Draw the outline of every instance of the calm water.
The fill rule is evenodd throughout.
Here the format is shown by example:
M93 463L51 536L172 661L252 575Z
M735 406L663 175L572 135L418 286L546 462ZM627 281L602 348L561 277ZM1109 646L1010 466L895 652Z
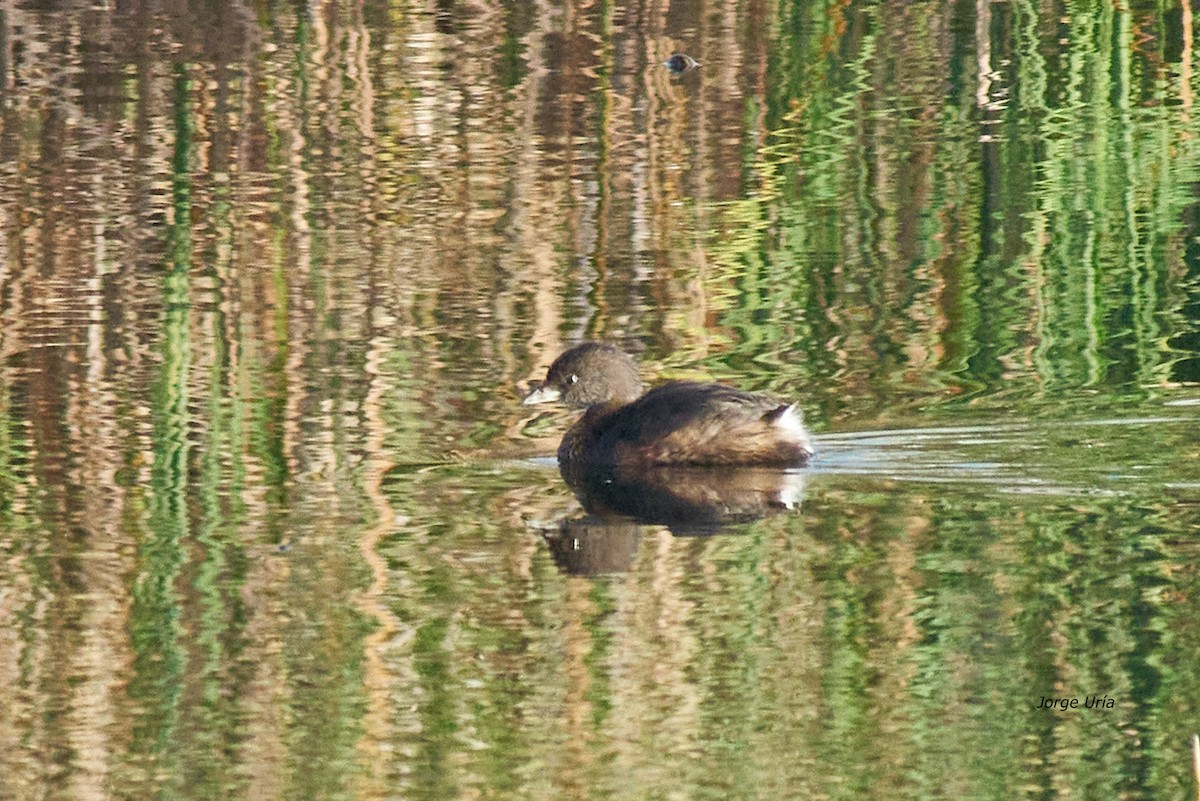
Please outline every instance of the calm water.
M895 2L566 4L486 3L138 4L12 0L0 15L0 799L1195 798L1188 739L1200 723L1200 70L1192 7L1170 3ZM800 399L821 451L809 470L672 472L562 477L552 456L572 413L520 406L521 394L564 346L584 338L610 339L636 353L647 378L706 377ZM702 64L677 76L660 63L679 50Z

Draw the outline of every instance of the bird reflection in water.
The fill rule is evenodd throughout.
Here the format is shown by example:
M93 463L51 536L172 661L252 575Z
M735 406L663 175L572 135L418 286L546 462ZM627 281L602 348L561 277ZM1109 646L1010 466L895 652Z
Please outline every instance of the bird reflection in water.
M799 511L805 479L800 471L773 468L681 466L579 470L569 465L560 465L562 476L584 508L586 515L562 521L556 529L545 536L555 562L563 572L574 575L592 575L624 572L632 566L640 543L640 527L644 525L665 526L674 536L709 536L731 525L745 523L783 512Z

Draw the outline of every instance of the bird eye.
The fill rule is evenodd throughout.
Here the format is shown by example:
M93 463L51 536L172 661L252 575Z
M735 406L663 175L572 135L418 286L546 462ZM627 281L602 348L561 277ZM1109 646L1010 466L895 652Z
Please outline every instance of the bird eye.
M576 383L578 380L578 376L574 374L570 376L570 380L572 384Z

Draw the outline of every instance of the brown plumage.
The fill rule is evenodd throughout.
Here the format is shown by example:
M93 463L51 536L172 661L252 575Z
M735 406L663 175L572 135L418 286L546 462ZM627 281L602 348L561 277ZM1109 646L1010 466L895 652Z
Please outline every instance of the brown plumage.
M587 408L583 416L565 434L558 452L559 462L592 465L644 464L745 465L804 465L813 451L796 404L718 384L686 381L671 381L642 394L643 386L632 359L611 344L590 342L570 348L551 365L544 383L524 400L527 404L561 400L571 406Z

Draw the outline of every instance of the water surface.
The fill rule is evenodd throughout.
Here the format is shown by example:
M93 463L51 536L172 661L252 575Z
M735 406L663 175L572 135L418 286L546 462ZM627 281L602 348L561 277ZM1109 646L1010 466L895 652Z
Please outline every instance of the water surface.
M1189 4L918 2L579 5L354 3L175 6L15 1L0 16L0 798L1184 798L1196 794L1187 740L1200 724L1200 150L1195 19ZM819 457L807 469L562 477L552 457L572 412L521 407L521 394L564 347L583 338L610 339L635 353L647 379L708 378L798 399L817 438ZM702 65L675 75L661 64L678 51Z

